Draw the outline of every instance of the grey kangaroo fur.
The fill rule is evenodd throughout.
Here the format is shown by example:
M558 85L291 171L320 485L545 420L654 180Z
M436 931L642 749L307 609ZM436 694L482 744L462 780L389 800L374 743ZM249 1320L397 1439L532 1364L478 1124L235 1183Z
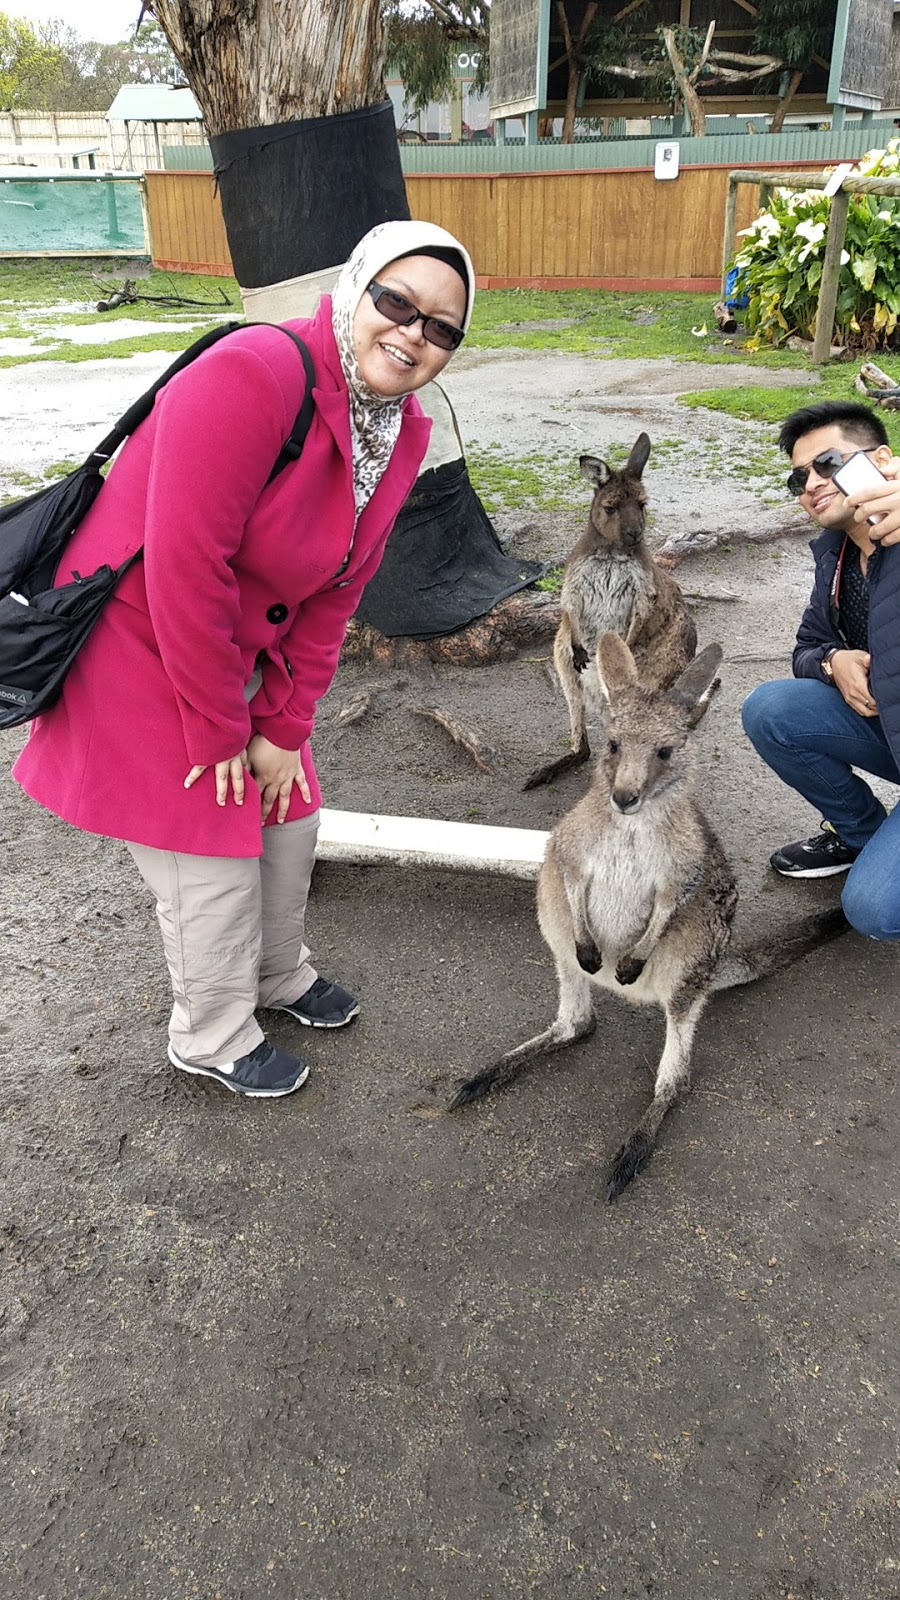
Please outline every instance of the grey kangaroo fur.
M554 663L569 709L572 752L535 770L524 784L525 791L549 782L589 759L590 750L586 727L585 690L595 693L593 661L600 636L609 630L621 636L632 650L642 683L653 689L670 686L696 653L697 632L678 583L654 563L644 541L647 495L641 478L652 448L647 433L640 434L624 467L616 471L590 454L579 457L581 473L594 489L587 527L567 559L561 593L562 616L554 644ZM706 699L697 706L695 721L706 710Z
M666 1014L666 1035L651 1104L616 1155L608 1176L607 1200L615 1199L650 1158L664 1115L688 1086L692 1044L697 1023L713 992L770 974L848 928L840 909L807 917L778 942L769 937L730 955L728 950L738 894L732 869L695 796L689 733L697 704L708 691L723 655L720 645L706 646L668 691L650 690L639 678L635 656L618 636L610 632L600 638L597 655L600 684L609 706L607 750L597 761L590 790L552 831L538 883L538 914L541 930L555 960L559 985L558 1016L548 1028L463 1084L450 1105L454 1110L511 1081L534 1059L594 1031L593 988L600 985L634 1004L659 1004Z

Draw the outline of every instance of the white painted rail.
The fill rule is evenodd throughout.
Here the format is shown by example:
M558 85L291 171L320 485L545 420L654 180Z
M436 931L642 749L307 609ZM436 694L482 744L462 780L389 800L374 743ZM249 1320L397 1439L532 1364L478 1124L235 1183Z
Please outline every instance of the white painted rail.
M550 834L536 830L322 809L316 856L325 861L365 864L380 863L497 874L528 879L536 879Z

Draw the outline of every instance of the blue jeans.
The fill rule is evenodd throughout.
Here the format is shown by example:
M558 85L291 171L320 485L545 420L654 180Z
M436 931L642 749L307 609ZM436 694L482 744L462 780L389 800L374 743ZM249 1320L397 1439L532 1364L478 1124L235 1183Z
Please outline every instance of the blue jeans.
M900 939L900 804L889 815L868 784L850 769L855 767L880 778L900 784L900 773L877 718L865 719L851 709L832 685L804 678L766 683L752 693L743 705L743 726L751 742L766 764L826 818L844 843L861 851L845 882L841 905L851 925L864 935L881 940Z

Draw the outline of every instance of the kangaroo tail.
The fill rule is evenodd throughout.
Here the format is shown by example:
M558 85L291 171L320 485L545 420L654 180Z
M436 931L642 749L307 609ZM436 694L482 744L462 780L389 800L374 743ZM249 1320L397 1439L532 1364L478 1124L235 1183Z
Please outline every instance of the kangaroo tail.
M808 916L793 924L779 937L758 939L740 949L731 950L724 956L715 973L712 988L716 991L749 983L784 969L805 955L849 931L850 925L839 906Z

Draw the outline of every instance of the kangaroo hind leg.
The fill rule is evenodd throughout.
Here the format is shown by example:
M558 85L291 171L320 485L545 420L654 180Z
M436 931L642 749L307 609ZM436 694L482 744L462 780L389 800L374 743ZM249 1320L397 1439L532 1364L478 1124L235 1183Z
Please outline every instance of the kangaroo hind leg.
M706 1001L706 994L686 1004L680 1004L678 995L666 1006L666 1037L657 1072L653 1100L645 1113L619 1150L612 1164L608 1177L606 1196L608 1202L615 1200L648 1162L653 1152L660 1126L669 1110L689 1086L691 1053L695 1030Z
M587 733L582 673L577 670L574 661L571 629L564 617L554 641L554 663L568 707L570 720L571 752L535 770L522 787L527 791L549 783L566 772L585 763L590 758L590 748Z
M448 1110L456 1110L511 1082L541 1056L564 1047L593 1032L595 1025L590 982L579 966L567 964L557 966L560 984L558 1013L553 1023L536 1036L503 1055L499 1060L463 1083L450 1103Z

